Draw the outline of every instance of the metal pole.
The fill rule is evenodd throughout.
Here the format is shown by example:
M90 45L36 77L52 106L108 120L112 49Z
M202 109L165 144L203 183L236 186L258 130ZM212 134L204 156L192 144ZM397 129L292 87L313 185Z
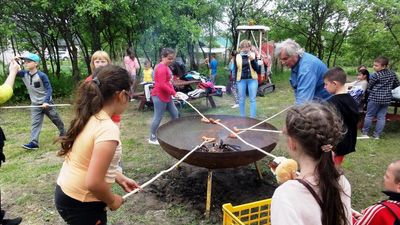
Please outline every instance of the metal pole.
M10 106L0 107L0 109L17 109L34 108L40 108L43 106L41 105L24 105L22 106ZM51 107L56 107L71 106L71 104L54 104L50 105L47 106Z
M239 47L240 41L241 32L239 30L238 35L237 46L236 51L239 51Z

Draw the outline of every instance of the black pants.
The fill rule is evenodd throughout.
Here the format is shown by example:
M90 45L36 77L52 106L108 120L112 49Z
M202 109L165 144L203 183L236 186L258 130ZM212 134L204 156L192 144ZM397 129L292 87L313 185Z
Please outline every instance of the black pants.
M81 202L66 195L57 184L55 191L55 203L57 210L61 216L68 225L107 225L107 217L106 204L103 202Z

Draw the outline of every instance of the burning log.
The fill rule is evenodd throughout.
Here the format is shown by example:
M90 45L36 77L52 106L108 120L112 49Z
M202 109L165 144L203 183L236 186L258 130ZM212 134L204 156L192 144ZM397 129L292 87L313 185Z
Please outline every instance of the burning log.
M207 143L200 147L198 151L203 152L213 152L217 153L228 152L232 152L239 151L241 150L240 146L228 144L223 143L222 139L221 141L220 139L219 143Z

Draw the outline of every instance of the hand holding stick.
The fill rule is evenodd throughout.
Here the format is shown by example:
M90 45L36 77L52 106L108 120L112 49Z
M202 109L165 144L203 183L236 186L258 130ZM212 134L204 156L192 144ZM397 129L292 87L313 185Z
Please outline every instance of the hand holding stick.
M155 181L157 179L164 174L170 172L187 158L194 152L199 148L206 143L208 143L208 141L203 141L202 143L194 148L187 154L183 157L175 164L168 169L162 171L154 177L145 183L141 185L140 184L140 188L134 190L127 194L123 196L124 201L129 197L134 194L138 192L142 189L144 188Z

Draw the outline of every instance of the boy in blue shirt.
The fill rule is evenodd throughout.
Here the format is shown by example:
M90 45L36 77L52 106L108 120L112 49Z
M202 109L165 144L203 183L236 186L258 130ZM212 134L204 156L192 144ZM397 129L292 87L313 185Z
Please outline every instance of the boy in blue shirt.
M46 74L41 71L37 70L38 63L40 62L40 58L37 54L29 53L24 56L19 58L24 61L24 67L28 70L20 70L17 74L17 76L21 77L24 83L27 88L31 101L31 106L38 106L31 109L31 117L32 121L31 132L31 138L29 143L22 145L22 147L29 150L33 150L39 148L39 137L43 121L44 114L55 124L59 131L60 136L64 135L65 132L63 123L55 108L50 106L53 104L52 99L52 88L49 80Z
M215 54L211 54L211 59L208 65L210 70L211 70L210 75L211 81L215 86L216 81L217 71L218 62L217 62Z

